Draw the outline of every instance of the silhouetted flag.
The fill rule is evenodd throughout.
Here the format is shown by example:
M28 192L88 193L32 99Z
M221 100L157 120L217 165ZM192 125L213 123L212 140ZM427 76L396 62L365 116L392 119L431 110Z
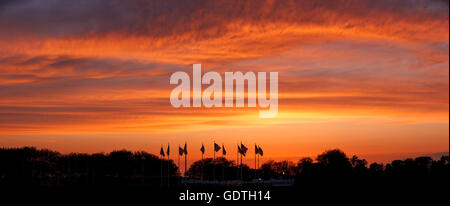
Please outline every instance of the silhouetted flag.
M164 157L165 155L163 147L161 145L160 154L160 155Z
M187 153L187 143L185 143L184 150L183 150L185 155L187 155L188 151Z
M203 144L202 143L202 148L201 146L200 150L202 153L203 155L205 152L205 148Z
M248 149L246 146L241 143L241 153L244 157L245 156Z
M263 152L262 148L258 146L258 153L262 156L263 156Z
M183 148L179 147L179 155L181 155L181 157L184 153L184 152Z
M215 152L217 152L222 148L220 146L215 143L214 144L214 148Z
M259 149L257 145L255 143L255 150L254 148L255 154L259 154Z
M226 155L226 151L224 145L222 145L222 154L225 155Z

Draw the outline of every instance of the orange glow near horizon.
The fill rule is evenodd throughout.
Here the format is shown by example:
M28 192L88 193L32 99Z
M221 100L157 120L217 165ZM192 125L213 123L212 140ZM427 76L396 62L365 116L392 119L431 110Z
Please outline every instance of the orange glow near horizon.
M449 152L449 17L448 3L437 2L402 4L384 2L358 1L351 4L345 2L285 1L208 1L203 4L184 6L177 2L168 1L169 6L133 1L118 3L116 11L93 11L89 6L67 11L60 4L73 4L69 2L47 3L38 8L31 3L16 3L0 8L0 112L0 147L34 146L53 149L64 153L77 152L108 152L119 149L142 150L157 154L161 145L170 143L173 148L188 141L191 160L199 159L201 143L209 144L213 141L226 144L230 160L235 158L236 144L242 141L252 150L256 142L265 150L264 160L272 159L297 161L301 157L313 157L327 149L339 148L351 155L355 154L366 158L370 161L386 161L390 159ZM202 71L233 72L262 71L279 73L279 114L274 119L260 119L256 108L172 108L169 99L170 91L176 86L168 84L170 75L177 71L191 72L194 63L202 63ZM53 8L60 12L49 13L46 9ZM246 160L252 162L252 154Z

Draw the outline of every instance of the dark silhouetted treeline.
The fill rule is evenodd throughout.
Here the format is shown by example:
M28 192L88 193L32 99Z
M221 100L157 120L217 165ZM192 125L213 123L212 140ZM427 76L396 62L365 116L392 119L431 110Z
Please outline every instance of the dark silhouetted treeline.
M369 177L420 178L446 178L449 173L449 156L443 156L438 160L434 160L430 157L418 157L414 159L395 160L388 164L372 163L369 165L365 159L361 159L356 156L349 157L342 151L337 149L327 151L319 155L315 159L309 158L302 158L296 163L289 161L267 161L256 171L246 165L242 166L242 180L259 179L267 180L272 179L288 179L295 178L299 181L314 180ZM188 173L190 177L198 179L212 180L214 175L216 180L222 180L224 171L225 173L225 180L239 179L241 172L239 166L234 161L230 161L223 158L217 158L214 161L211 157L200 161L196 161L190 168Z
M387 181L404 181L410 183L417 181L439 181L448 180L449 168L449 156L443 156L438 160L433 160L429 157L418 157L414 159L411 158L403 160L395 160L387 164L371 163L370 166L365 159L361 159L356 156L349 157L343 152L337 149L325 152L317 157L315 162L310 158L302 158L295 167L289 170L295 170L297 175L297 183L303 182L324 181L331 181L338 180L346 181L350 179L355 180L367 180L376 181L380 180Z
M63 154L45 149L38 149L30 147L23 147L25 148L0 149L0 184L5 185L12 185L57 186L61 185L68 186L72 185L76 186L81 185L137 185L141 184L161 186L161 173L164 178L164 185L168 180L167 178L170 171L170 177L176 180L178 167L171 161L162 160L156 156L145 152L115 151L108 154L99 153L95 154L78 154L80 153ZM164 168L162 171L161 166Z
M73 185L145 185L159 187L163 184L175 185L180 183L180 172L172 160L166 160L145 152L116 151L106 154L101 153L95 154L64 154L44 149L38 149L30 147L22 148L8 148L0 149L0 185L68 186ZM343 152L337 149L324 152L315 158L303 158L297 163L286 161L269 161L265 163L256 171L246 165L241 167L234 162L223 158L208 158L194 162L187 172L189 178L208 180L243 180L260 179L264 180L275 179L295 179L298 186L307 182L317 182L322 181L365 178L404 179L410 180L419 179L431 179L435 180L448 179L449 169L449 156L444 156L438 160L433 160L429 157L419 157L414 159L396 160L388 164L373 163L369 165L367 161L356 156L349 157Z

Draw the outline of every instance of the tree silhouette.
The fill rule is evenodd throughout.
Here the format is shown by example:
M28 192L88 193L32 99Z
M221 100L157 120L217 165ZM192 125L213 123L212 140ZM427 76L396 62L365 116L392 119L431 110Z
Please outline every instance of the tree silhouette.
M368 162L364 159L359 159L355 154L351 159L351 163L354 170L355 175L359 176L364 175L366 174L368 170L366 166L367 166Z
M316 159L318 163L322 168L326 175L331 177L338 176L350 176L352 173L352 166L346 154L338 149L333 149L335 150L330 150L318 155L317 159Z
M287 178L292 177L296 175L297 169L293 162L287 161L283 161L277 162L272 160L265 163L261 166L261 170L262 176L263 179L267 179L276 178L276 179Z

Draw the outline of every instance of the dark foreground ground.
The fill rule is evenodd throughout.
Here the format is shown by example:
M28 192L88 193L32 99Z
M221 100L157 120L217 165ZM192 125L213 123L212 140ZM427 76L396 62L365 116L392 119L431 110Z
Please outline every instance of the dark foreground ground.
M9 199L18 204L22 202L31 202L35 204L60 205L72 204L81 205L180 205L298 205L320 205L327 204L364 205L371 204L384 205L397 204L401 205L412 204L440 205L448 201L449 194L448 179L443 180L429 179L404 179L400 180L384 179L357 179L351 180L315 181L316 182L305 181L294 186L286 187L275 187L268 185L251 185L229 186L205 185L180 185L169 188L165 187L137 186L124 185L104 186L87 185L83 186L20 187L16 186L1 187L1 200ZM233 193L225 191L262 191L262 200L253 200L242 200L250 197L240 192L240 200L224 200L224 193L230 195ZM214 193L214 197L210 203L205 200L180 200L180 193ZM270 194L270 201L265 196L268 190Z

